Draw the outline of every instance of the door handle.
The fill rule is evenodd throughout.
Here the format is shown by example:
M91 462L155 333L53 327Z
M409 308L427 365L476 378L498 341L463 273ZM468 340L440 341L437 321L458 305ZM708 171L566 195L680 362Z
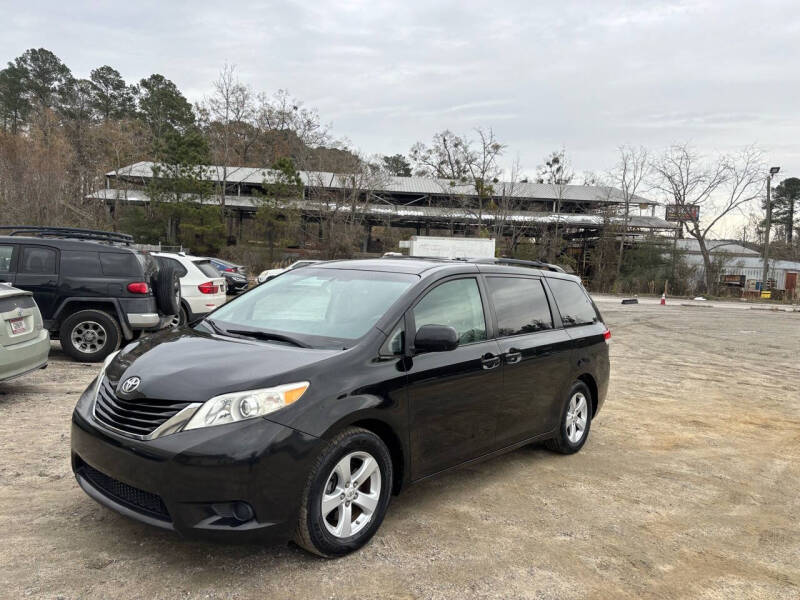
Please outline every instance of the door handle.
M488 370L493 369L501 365L501 359L499 356L489 353L482 356L481 361L483 369Z
M506 364L515 364L520 362L522 356L521 351L515 348L510 348L503 356Z

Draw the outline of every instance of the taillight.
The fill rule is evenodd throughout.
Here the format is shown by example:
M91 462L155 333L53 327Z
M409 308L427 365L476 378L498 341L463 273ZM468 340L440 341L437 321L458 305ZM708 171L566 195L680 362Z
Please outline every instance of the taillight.
M214 283L209 281L202 284L198 285L198 289L201 293L206 294L215 294L219 292L219 286L215 285Z
M145 282L132 282L127 285L127 289L130 293L141 294L145 294L149 293L149 285Z
M236 272L236 269L231 267L229 267L224 269L226 273L227 272Z
M611 339L611 333L609 329L607 329L603 334L604 340L607 341Z

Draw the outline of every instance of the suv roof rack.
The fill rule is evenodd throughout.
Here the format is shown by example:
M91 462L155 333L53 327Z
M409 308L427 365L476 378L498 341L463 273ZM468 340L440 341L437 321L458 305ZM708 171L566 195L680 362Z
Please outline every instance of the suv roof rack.
M23 235L31 235L43 237L49 237L68 238L86 240L101 241L126 244L127 245L133 243L134 239L132 235L122 233L88 229L48 226L36 226L22 225L20 226L0 226L0 231L7 230L10 236Z
M565 270L561 267L557 265L536 260L526 260L506 258L479 258L468 260L470 262L480 264L495 264L527 267L556 272L565 273Z

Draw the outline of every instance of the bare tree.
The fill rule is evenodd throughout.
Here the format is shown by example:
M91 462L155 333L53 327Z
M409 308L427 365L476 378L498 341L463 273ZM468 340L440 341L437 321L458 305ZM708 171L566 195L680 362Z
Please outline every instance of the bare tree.
M619 147L619 161L611 177L616 186L621 190L624 204L623 209L623 224L617 259L616 272L617 278L620 275L625 243L628 233L631 202L641 190L648 179L651 169L649 154L647 149L641 146L637 147L623 145Z
M254 112L252 92L248 87L240 83L236 74L236 66L225 64L220 72L218 79L213 82L214 92L197 107L211 142L212 158L221 170L217 194L224 218L226 195L228 191L228 178L236 169L231 170L237 138L237 128L253 120Z
M520 218L518 214L523 208L519 195L519 188L521 184L521 178L522 169L518 156L513 162L508 180L503 182L495 192L495 198L492 203L493 233L495 239L500 239L508 233L507 246L508 252L513 256L520 241L530 231L530 223Z
M477 140L473 141L465 136L459 136L448 130L436 133L430 146L418 141L412 148L409 154L417 175L438 177L444 195L448 196L454 206L475 217L477 221L479 229L483 228L484 213L494 197L501 170L497 160L503 153L506 146L497 140L492 129L476 128Z
M260 140L263 145L262 150L265 154L266 164L270 164L281 157L290 157L299 169L312 169L317 167L312 161L315 149L329 146L331 142L330 126L322 123L318 113L315 109L306 108L301 100L291 96L287 90L279 90L271 96L263 94L259 95L255 122L260 134Z
M572 181L574 174L564 148L560 150L552 152L538 168L537 181L551 186L555 196L553 211L555 215L555 225L552 243L548 244L548 261L553 262L560 251L561 241L559 237L559 227L561 216L562 202L565 195L566 188Z
M706 243L709 234L724 217L739 210L760 196L765 180L764 166L760 150L751 145L732 155L724 155L708 160L686 144L670 146L652 165L656 181L655 187L663 192L676 204L683 215L685 227L690 235L698 241L704 264L704 276L706 289L710 294L714 289L712 257ZM695 204L701 213L694 217L689 209Z

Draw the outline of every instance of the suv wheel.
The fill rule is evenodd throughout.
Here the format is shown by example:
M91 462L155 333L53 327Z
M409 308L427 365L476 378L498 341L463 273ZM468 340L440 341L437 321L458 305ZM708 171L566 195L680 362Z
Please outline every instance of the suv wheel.
M575 381L568 394L562 410L559 430L556 437L546 442L546 446L551 450L564 454L571 454L580 450L586 442L590 431L592 398L588 387L583 382Z
M120 345L121 335L119 325L113 317L104 311L91 309L76 312L64 319L59 330L59 337L63 351L74 359L83 362L99 362L103 360Z
M180 307L179 314L173 316L169 326L174 328L186 325L188 318L186 310L184 307Z
M303 497L295 540L301 546L307 550L324 557L338 557L357 550L369 541L381 524L389 504L393 480L392 462L388 449L380 438L371 432L361 428L351 427L338 434L321 453L312 469Z

